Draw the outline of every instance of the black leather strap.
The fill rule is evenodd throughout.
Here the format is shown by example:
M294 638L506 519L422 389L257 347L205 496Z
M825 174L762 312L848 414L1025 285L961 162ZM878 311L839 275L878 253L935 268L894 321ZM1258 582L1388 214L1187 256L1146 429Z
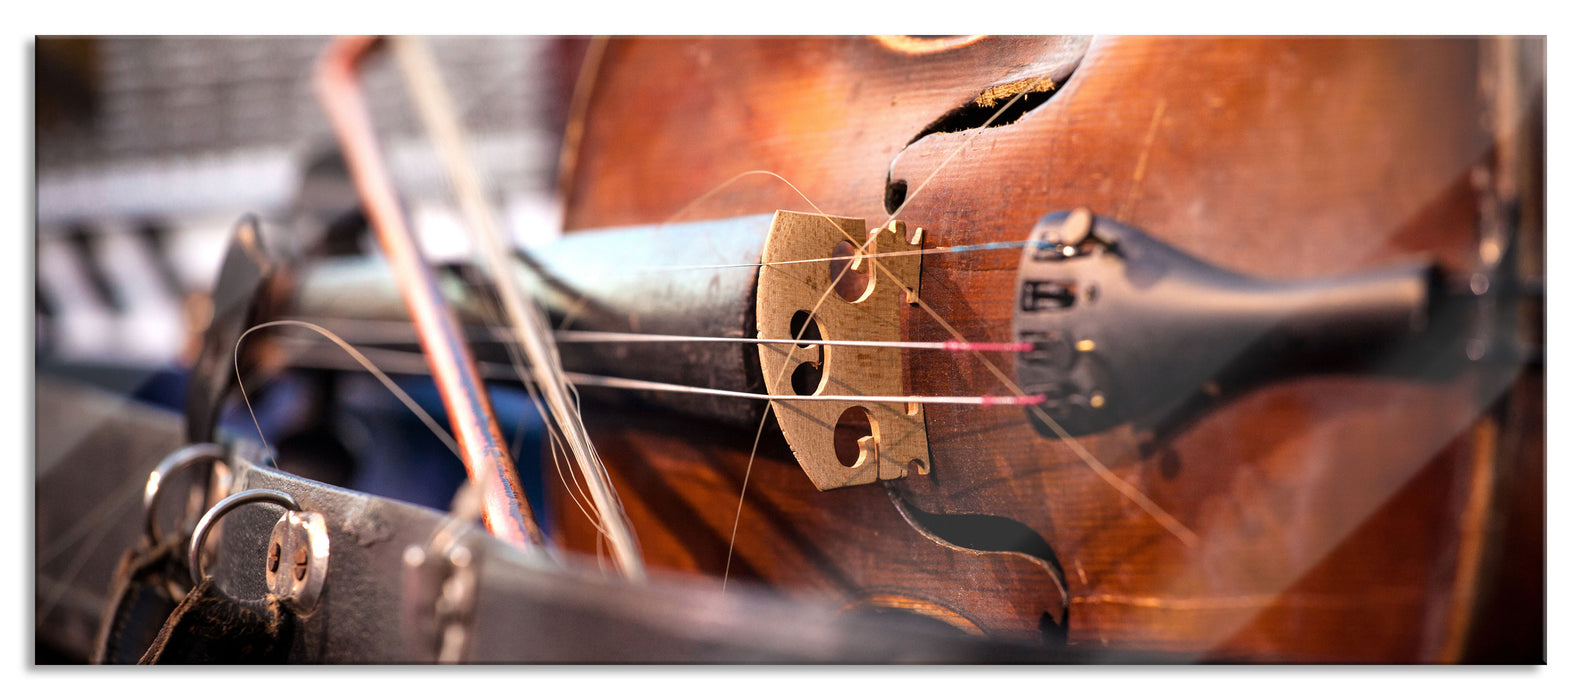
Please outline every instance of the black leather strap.
M97 664L135 664L150 646L178 604L172 593L172 582L185 584L188 580L180 559L185 550L183 541L173 539L158 547L150 549L145 538L140 546L126 552L117 568L111 592L112 607L102 623L92 661Z
M273 601L238 601L219 590L212 578L207 578L182 599L138 664L227 664L284 663L290 647L292 617Z

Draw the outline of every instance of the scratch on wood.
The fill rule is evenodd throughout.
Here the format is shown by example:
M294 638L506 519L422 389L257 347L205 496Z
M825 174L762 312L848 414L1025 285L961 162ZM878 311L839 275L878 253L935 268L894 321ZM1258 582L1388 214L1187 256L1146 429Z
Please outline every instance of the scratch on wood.
M1418 599L1420 592L1407 588L1394 588L1370 592L1366 596L1298 593L1210 596L1167 597L1161 596L1104 594L1071 597L1071 605L1112 605L1171 610L1216 610L1264 608L1277 604L1308 608L1341 608L1360 604L1388 606L1408 604Z
M1237 596L1214 598L1203 597L1181 598L1169 598L1153 596L1140 596L1101 594L1088 596L1075 596L1070 600L1073 605L1117 605L1137 607L1187 610L1257 608L1263 608L1274 602L1276 596L1270 595Z
M1166 107L1166 102L1161 98L1157 103L1150 126L1146 134L1139 158L1132 177L1132 181L1126 199L1118 213L1118 218L1123 221L1127 220L1136 194L1137 188L1143 177L1147 166L1148 156L1154 141Z

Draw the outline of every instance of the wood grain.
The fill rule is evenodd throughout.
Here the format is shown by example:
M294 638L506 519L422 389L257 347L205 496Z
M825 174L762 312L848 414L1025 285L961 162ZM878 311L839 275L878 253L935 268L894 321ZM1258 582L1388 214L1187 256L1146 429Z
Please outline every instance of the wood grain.
M911 137L992 86L1053 66L1070 46L1039 38L987 38L926 52L898 50L872 38L620 39L608 44L582 120L577 162L567 172L567 229L808 209L883 222L885 176L907 180L911 196L901 215L929 232L929 247L1022 240L1043 213L1081 207L1126 221L1195 256L1232 269L1267 277L1302 278L1359 271L1410 259L1430 258L1454 273L1474 269L1480 228L1474 172L1490 162L1493 144L1478 91L1479 42L1451 39L1106 38L1092 41L1078 69L1049 101L998 128ZM1460 518L1480 458L1467 433L1497 396L1472 377L1439 384L1334 376L1268 386L1220 406L1159 447L1126 427L1081 440L1088 451L1194 531L1201 545L1190 549L1099 478L1063 444L1038 436L1017 408L939 406L926 415L933 470L895 482L900 497L929 512L999 515L1024 523L1053 547L1070 588L1067 643L1250 660L1407 662L1439 660L1455 642L1442 621L1465 549ZM853 600L896 595L930 600L991 633L1038 638L1041 614L1060 615L1057 583L1022 556L953 550L907 526L879 484L820 493L806 482L771 421L753 461L731 564L731 579L764 580L798 594ZM753 436L645 415L642 424L592 428L653 565L721 574ZM969 340L1008 341L1017 250L926 256L919 281L923 307L900 309L905 340L949 340L930 309ZM1009 375L1006 358L918 352L906 355L906 390L926 394L1007 393L988 364ZM594 550L590 529L562 502L562 540L573 548ZM775 171L802 193L769 176L747 175L703 200L696 198L746 171Z

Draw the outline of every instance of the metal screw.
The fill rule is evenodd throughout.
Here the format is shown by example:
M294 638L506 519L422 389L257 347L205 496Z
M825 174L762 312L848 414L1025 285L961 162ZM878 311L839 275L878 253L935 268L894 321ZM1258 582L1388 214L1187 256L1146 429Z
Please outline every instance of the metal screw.
M1076 244L1086 237L1092 225L1092 213L1085 208L1078 208L1070 213L1062 224L1059 235L1059 241L1068 244ZM1068 246L1066 254L1068 257L1075 254L1075 249Z
M328 535L321 514L304 511L293 511L285 514L276 523L268 550L267 581L269 592L299 614L306 614L316 607L326 574L329 551Z

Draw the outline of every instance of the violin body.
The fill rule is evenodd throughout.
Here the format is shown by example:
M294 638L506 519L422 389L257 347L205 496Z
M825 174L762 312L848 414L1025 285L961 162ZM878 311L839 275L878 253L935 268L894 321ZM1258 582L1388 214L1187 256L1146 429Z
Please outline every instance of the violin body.
M1542 525L1542 378L1518 367L1473 368L1439 382L1334 373L1271 383L1222 399L1175 430L1157 433L1128 425L1073 438L1086 452L1192 532L1190 544L1124 495L1063 440L1041 435L1020 408L950 405L926 407L930 469L888 481L820 492L802 472L771 415L762 433L667 413L584 412L649 566L765 583L795 596L837 600L857 611L917 613L967 633L1195 659L1315 662L1447 662L1467 659L1501 614L1526 646L1541 645L1542 598L1488 605L1513 552ZM1307 280L1424 259L1460 277L1487 270L1482 246L1505 212L1531 205L1523 142L1506 137L1509 48L1492 39L848 38L613 39L591 53L562 171L567 231L813 209L878 225L892 217L925 230L927 248L1023 240L1047 212L1082 209L1144 229L1171 246L1230 270L1270 278ZM928 309L898 300L903 341L950 341L934 312L968 340L1011 341L1020 250L923 256L918 292ZM919 395L1007 394L1010 356L904 350L905 391ZM562 494L552 509L561 546L596 554L602 547L592 526ZM1022 98L988 128L976 128L1016 90Z

